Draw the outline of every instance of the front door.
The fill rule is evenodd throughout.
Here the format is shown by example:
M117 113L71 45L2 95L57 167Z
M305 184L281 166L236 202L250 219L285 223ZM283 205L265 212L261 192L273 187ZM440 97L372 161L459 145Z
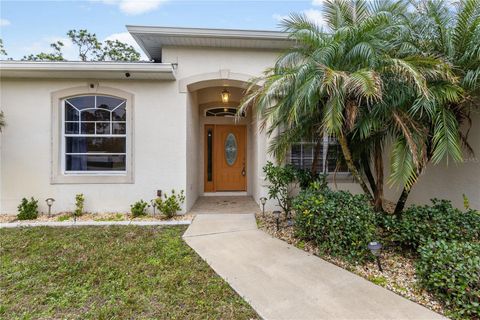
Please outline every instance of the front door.
M207 191L246 191L246 130L246 126L240 125L215 125L213 128L213 179L213 190Z

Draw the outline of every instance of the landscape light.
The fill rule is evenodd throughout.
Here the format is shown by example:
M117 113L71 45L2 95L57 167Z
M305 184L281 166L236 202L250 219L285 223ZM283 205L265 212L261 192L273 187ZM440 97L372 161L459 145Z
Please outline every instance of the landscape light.
M51 208L55 200L54 198L47 198L45 201L48 207L48 217L52 216L51 215Z
M279 223L280 221L280 217L281 211L273 211L274 217L275 215L276 225L276 229L278 232L280 228Z
M156 213L155 211L156 207L156 203L155 199L153 199L150 201L153 209L153 215L154 217Z
M265 213L265 206L267 199L266 197L262 197L261 196L260 201L262 205L262 214L264 217Z
M376 258L377 264L380 272L384 272L383 271L380 261L380 258L382 246L382 244L376 241L375 241L368 243L368 248L371 252Z

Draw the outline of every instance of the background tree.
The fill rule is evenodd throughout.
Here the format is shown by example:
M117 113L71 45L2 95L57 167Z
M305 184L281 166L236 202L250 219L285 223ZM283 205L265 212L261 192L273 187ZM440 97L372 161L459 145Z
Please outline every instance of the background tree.
M5 122L4 115L3 111L0 111L0 132L2 132L2 128L4 127L6 123Z
M67 36L71 39L72 43L76 45L78 49L78 55L81 61L91 61L98 60L98 58L102 53L101 43L99 42L95 33L89 33L86 29L82 29L78 30L73 29L68 31Z
M98 58L102 61L140 61L140 54L130 45L124 43L118 40L106 40L102 48L102 51Z
M107 40L103 43L98 40L95 33L91 33L84 29L78 30L68 30L67 35L71 41L77 48L78 52L78 56L81 61L140 61L140 54L135 50L133 46L129 45L118 40ZM31 54L27 56L24 56L22 60L43 61L65 61L65 59L62 51L64 44L59 41L50 45L53 49L53 53L46 53L42 52L37 54Z
M46 53L42 52L37 54L31 54L27 56L24 56L22 60L35 61L65 61L65 60L61 51L64 44L60 41L58 41L49 45L51 46L49 47L53 48L54 52L52 53Z
M4 40L0 39L0 56L7 56L7 53L5 49L4 48L3 41Z

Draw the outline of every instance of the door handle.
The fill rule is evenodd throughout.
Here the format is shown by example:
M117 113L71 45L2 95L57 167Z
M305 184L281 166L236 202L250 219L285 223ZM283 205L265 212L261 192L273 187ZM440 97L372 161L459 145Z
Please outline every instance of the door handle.
M245 176L246 174L245 166L245 162L243 162L243 166L241 174L243 175L241 176Z

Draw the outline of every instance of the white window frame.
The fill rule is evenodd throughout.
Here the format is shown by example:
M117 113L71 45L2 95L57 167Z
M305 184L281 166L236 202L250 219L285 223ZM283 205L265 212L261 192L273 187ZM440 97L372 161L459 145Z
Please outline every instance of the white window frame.
M118 98L124 100L120 104L111 110L96 108L97 104L97 98L101 94L84 94L62 99L62 147L61 151L63 155L62 158L62 170L65 175L126 175L129 158L128 160L127 152L123 153L66 153L66 137L96 137L100 138L117 137L124 137L126 141L128 132L124 134L112 134L113 126L114 123L126 123L129 121L112 121L112 114L116 109L125 104L126 108L126 99L114 96L109 97ZM124 155L126 159L125 170L113 170L109 171L105 170L77 171L66 169L66 156L69 155ZM82 97L90 96L94 96L94 108L87 108L80 110L77 107L70 103L70 105L79 112L79 121L65 121L65 103L69 98ZM110 121L81 121L81 112L87 110L95 110L98 109L105 110L110 112ZM81 132L81 123L94 123L95 134L65 134L65 127L66 123L78 123L79 132ZM110 134L96 134L96 123L110 123ZM128 120L128 110L126 110L126 116Z
M338 145L338 143L332 143L332 138L325 133L323 136L322 145L323 148L322 153L322 157L320 158L322 171L321 174L326 174L330 176L336 175L343 176L350 176L350 172L346 171L330 172L328 170L328 158L327 160L328 153L328 149L330 145ZM311 158L313 159L314 155L316 142L301 141L294 144L295 145L300 145L300 156L299 160L302 165L302 169L307 169L303 165L303 160L304 154L303 149L304 145L313 146ZM293 156L291 151L292 145L290 149L288 160L290 164L292 164Z
M57 91L52 93L52 139L51 184L81 184L124 183L122 184L134 183L133 127L134 115L134 96L131 94L122 90L106 87L102 87L95 83L88 83L84 86ZM65 137L70 135L65 133L65 100L69 98L84 96L103 96L115 97L125 100L126 114L126 134L102 135L90 135L96 137L108 137L110 136L126 138L126 165L125 170L117 171L67 171L65 166L66 158ZM72 136L79 136L84 137L89 135L85 134L79 135L73 134ZM115 155L112 153L98 153L102 155ZM89 156L95 153L88 153Z

